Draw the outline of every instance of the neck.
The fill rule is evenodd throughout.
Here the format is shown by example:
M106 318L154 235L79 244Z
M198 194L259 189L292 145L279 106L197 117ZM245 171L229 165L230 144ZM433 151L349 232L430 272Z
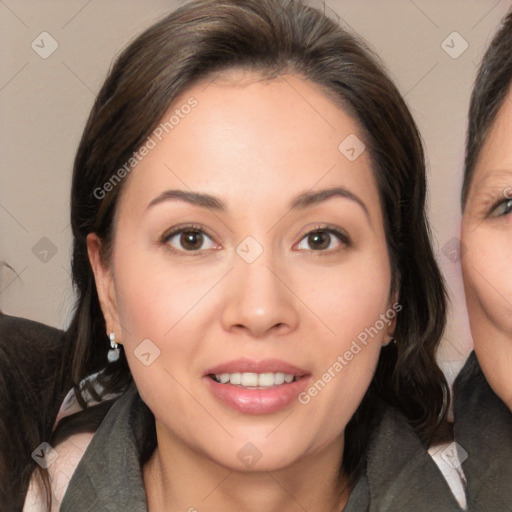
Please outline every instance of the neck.
M157 425L157 436L158 444L152 456L143 469L144 482L148 501L148 512L155 512L172 510L190 512L209 512L221 510L225 512L259 512L263 510L270 512L340 512L345 506L349 493L346 476L339 473L343 448L343 436L317 453L307 455L285 468L268 471L237 471L217 463L207 456L179 443L172 443Z

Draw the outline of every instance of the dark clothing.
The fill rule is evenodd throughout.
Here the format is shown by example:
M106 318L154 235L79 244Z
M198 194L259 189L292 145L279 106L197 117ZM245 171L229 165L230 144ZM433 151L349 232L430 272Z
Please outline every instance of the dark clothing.
M48 440L62 400L71 383L59 378L62 361L62 352L64 344L64 331L28 319L6 315L0 312L0 508L8 512L21 510L31 475L37 465L31 454L41 442Z
M140 452L146 428L154 428L154 419L152 413L140 397L133 382L128 390L121 396L111 408L92 439L70 480L67 490L62 501L60 511L77 512L147 512L147 507L140 460Z
M374 434L368 450L366 473L356 484L344 512L443 512L462 511L438 467L421 443L403 415L398 410L388 408L380 425Z
M112 407L87 448L71 479L60 509L64 512L90 512L94 511L123 512L146 512L147 508L140 461L144 432L154 428L154 419L149 409L142 401L133 383ZM461 510L439 470L405 419L399 412L388 409L369 446L367 471L356 483L344 512L457 512Z
M455 440L467 454L467 459L461 464L467 481L466 494L469 511L482 512L503 512L512 511L512 414L501 400L493 391L487 382L473 350L454 383L454 426Z

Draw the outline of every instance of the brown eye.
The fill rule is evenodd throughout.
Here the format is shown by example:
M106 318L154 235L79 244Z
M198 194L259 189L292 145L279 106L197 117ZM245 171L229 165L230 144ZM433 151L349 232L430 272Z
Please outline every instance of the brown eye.
M320 251L322 252L328 250L336 249L336 238L338 243L337 247L349 245L349 241L348 236L337 230L329 228L329 229L323 228L325 229L319 229L310 232L304 236L299 245L298 249L304 249L304 247L299 247L305 241L308 247L317 252Z
M196 228L185 227L174 231L163 238L163 242L167 244L176 252L197 252L201 250L212 248L215 246L212 239L201 230ZM212 243L210 247L204 247L204 245L208 240Z
M328 248L330 244L331 240L331 235L323 230L318 232L312 233L308 235L308 242L311 247L318 250L323 250Z
M196 231L185 231L181 233L179 240L182 245L186 250L195 250L200 249L203 242L203 233Z

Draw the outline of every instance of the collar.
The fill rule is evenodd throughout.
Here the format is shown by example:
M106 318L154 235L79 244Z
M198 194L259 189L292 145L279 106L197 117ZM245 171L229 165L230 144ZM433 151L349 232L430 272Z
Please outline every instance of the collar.
M421 442L403 414L394 408L387 407L379 426L372 436L368 451L366 473L357 483L350 497L344 512L378 511L383 512L408 512L412 510L416 512L429 512L433 510L445 512L458 512L462 511L438 467ZM368 495L365 500L365 488Z
M467 452L467 459L461 464L467 480L468 509L476 511L510 510L512 473L512 414L488 384L473 350L454 383L454 430L456 442Z
M154 428L154 417L139 395L133 382L111 408L93 437L71 479L60 508L61 512L97 512L124 512L128 510L135 512L147 512L146 498L141 468L141 457L145 433ZM343 512L360 512L365 511L394 512L403 511L428 512L435 510L446 512L460 512L461 510L437 466L403 415L394 408L387 408L379 426L373 434L369 445L366 471L356 483Z
M110 409L91 441L71 478L60 508L60 512L98 512L124 512L128 510L135 512L147 512L146 498L141 467L141 453L144 443L143 434L154 427L154 418L150 410L142 400L133 382Z

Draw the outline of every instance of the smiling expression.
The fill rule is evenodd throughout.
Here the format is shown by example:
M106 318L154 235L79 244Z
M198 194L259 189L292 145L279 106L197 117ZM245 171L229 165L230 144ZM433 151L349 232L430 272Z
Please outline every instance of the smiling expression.
M163 119L193 96L198 105L152 149L128 176L117 207L112 257L108 266L98 265L94 236L89 235L89 249L106 323L122 344L139 393L155 415L158 435L175 445L229 468L246 469L237 453L250 442L262 453L258 469L278 469L328 450L339 458L343 451L343 430L364 396L374 373L382 345L389 341L394 323L386 324L306 406L297 401L297 395L318 380L365 328L372 326L393 302L390 298L391 273L378 190L367 150L352 162L337 148L349 134L364 139L358 124L326 96L319 87L292 74L265 82L254 76L243 82L230 80L196 84L177 97ZM139 359L143 340L146 360Z

